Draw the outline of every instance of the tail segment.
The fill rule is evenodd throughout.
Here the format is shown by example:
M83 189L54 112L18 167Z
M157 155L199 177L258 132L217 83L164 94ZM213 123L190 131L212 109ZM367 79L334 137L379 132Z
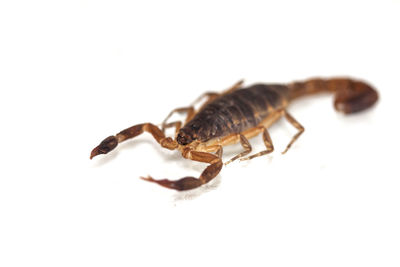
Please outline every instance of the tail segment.
M312 79L302 82L295 82L288 85L289 89L289 96L290 100L306 95L322 92L333 92L335 95L334 106L337 111L347 114L358 112L368 108L374 104L378 99L378 95L377 91L367 84L363 82L345 78L336 78L332 79Z

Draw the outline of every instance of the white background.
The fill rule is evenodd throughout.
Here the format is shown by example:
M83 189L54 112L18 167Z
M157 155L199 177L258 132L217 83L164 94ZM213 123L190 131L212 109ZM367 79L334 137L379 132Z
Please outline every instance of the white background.
M0 110L1 114L0 223L0 266L340 266L400 266L400 227L399 123L400 1L151 1L5 1L0 2ZM255 82L282 83L314 77L344 76L365 79L380 91L380 102L372 109L356 115L346 116L336 113L332 107L332 96L317 96L297 101L288 109L307 130L285 156L280 154L296 130L283 120L269 129L277 151L268 156L229 165L208 185L190 192L179 193L143 181L137 177L150 174L154 177L175 179L183 176L200 174L205 165L182 159L179 153L163 149L147 134L119 146L115 152L89 160L90 150L106 137L134 124L145 122L160 123L172 108L188 105L204 91L222 91L243 77L248 85ZM225 148L225 160L240 151L240 145ZM252 140L255 151L264 149L259 137Z

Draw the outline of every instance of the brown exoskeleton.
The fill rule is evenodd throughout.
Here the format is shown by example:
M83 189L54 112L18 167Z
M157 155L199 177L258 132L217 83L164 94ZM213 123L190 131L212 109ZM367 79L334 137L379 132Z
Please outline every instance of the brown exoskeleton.
M222 156L223 146L240 142L244 150L240 153L225 163L225 165L237 159L247 160L273 152L274 148L267 128L280 118L284 116L298 131L293 137L283 152L285 153L304 131L304 127L289 114L286 108L291 101L301 96L323 92L331 92L335 94L334 106L336 110L347 114L361 111L373 105L378 100L378 94L372 87L363 82L345 78L337 78L333 79L313 79L302 82L296 82L285 85L274 85L258 84L243 88L241 80L223 93L208 92L202 95L199 99L205 97L207 101L196 111L193 105L182 108L174 109L163 122L160 128L150 123L139 124L126 129L114 136L108 137L92 150L90 159L100 154L106 154L112 150L120 143L126 140L137 136L144 132L149 132L162 147L172 150L178 149L184 158L210 164L201 174L199 178L191 177L186 177L176 180L161 179L157 180L150 177L142 178L147 181L153 182L165 187L181 191L196 188L207 183L215 177L223 167ZM267 149L252 155L248 156L252 149L248 139L261 134ZM187 116L183 126L181 121L166 123L174 112L186 112ZM175 139L165 136L165 128L175 127L176 131Z

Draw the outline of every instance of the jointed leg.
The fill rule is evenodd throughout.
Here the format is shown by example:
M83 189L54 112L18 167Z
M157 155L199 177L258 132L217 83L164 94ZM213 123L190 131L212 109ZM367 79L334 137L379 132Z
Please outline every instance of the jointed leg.
M171 122L164 125L164 129L163 127L162 130L165 134L165 129L173 127L175 127L175 136L176 136L181 128L182 122L180 121L173 121L175 122Z
M150 133L162 147L172 150L177 149L178 145L176 141L169 137L165 137L164 133L156 126L150 123L145 123L143 124L136 125L122 131L115 136L109 136L104 140L96 147L92 150L90 158L92 158L100 154L106 154L112 150L120 143L128 139L133 138L139 135L145 131Z
M167 179L158 180L151 178L153 177L141 178L147 181L156 183L162 186L180 191L188 190L196 188L202 185L207 183L215 177L216 177L222 168L223 164L220 156L211 153L191 150L183 152L183 156L186 158L201 162L210 163L201 174L199 178L191 177L186 177L176 180L172 181ZM218 155L222 153L217 151Z
M215 145L211 145L201 148L203 149L198 149L197 147L196 151L205 152L211 153L209 152L215 152L215 156L216 154L219 158L223 158L222 157L223 150L222 145L216 144ZM185 158L189 158L188 157L184 155Z
M237 159L242 157L250 153L252 149L252 148L249 142L245 136L241 134L239 134L240 142L242 146L244 149L244 151L235 156L228 161L223 164L226 165L236 160Z
M265 145L267 149L263 151L259 152L248 157L242 158L240 158L240 161L247 160L267 154L273 152L274 148L269 134L267 128L261 126L257 128L260 129L261 129L263 133L263 140ZM256 127L255 129L257 129Z
M285 154L292 145L304 131L304 127L298 122L285 110L284 113L285 118L295 127L298 131L293 137L289 144L288 144L286 148L282 153L283 154Z
M193 106L200 102L202 99L207 98L206 102L204 103L207 103L213 100L219 96L220 94L221 93L213 92L205 92L196 99L192 102L192 106Z
M199 102L204 98L207 97L207 99L203 105L202 106L206 105L207 104L216 98L222 95L224 95L234 91L242 87L244 81L242 80L241 80L237 82L229 88L223 92L222 93L212 92L208 92L204 93L197 98L192 104L192 106L193 106Z
M163 121L162 124L161 129L165 134L165 129L171 127L175 126L176 128L176 132L179 130L181 125L180 124L178 128L176 122L175 124L171 123L167 123L167 121L174 113L178 113L187 112L187 114L186 118L184 122L185 123L192 119L196 113L195 108L194 110L194 105L204 98L208 98L202 106L206 105L207 104L219 96L225 94L229 93L236 90L242 86L244 80L240 80L228 89L222 93L211 92L207 92L203 94L194 101L191 105L187 107L177 108L171 111L168 115Z
M195 111L193 106L188 106L190 107L177 108L171 111L167 117L166 117L162 123L161 129L164 133L165 131L165 129L170 127L174 126L173 124L169 123L167 123L167 121L174 113L178 113L187 112L187 116L186 117L185 122L189 121L195 115ZM176 131L178 131L180 127L180 124L178 129L178 127L176 127Z

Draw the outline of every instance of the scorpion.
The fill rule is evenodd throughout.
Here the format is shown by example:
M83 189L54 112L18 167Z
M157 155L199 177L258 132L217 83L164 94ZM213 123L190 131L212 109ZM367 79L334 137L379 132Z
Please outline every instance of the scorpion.
M161 179L155 179L150 176L141 178L147 181L155 183L167 188L180 191L193 189L201 186L209 182L218 175L223 166L237 160L248 160L268 154L274 151L274 147L268 129L274 122L283 117L296 128L297 132L292 138L282 153L286 153L292 145L304 131L304 127L287 111L288 104L299 97L324 92L330 92L334 94L334 106L337 111L347 114L358 112L371 107L378 99L378 94L376 90L365 82L348 78L339 78L325 79L315 78L300 82L294 82L287 84L257 84L243 88L243 79L221 93L213 92L207 92L201 95L192 105L172 110L159 127L151 123L146 123L135 125L105 139L91 151L90 159L100 154L106 154L116 148L118 144L146 132L150 133L162 147L171 150L178 149L184 158L209 164L202 172L198 178L189 176L177 180ZM223 146L240 143L244 150L223 164L222 160ZM266 149L251 155L247 155L253 150L248 139L261 135ZM174 113L186 113L186 118L182 126L182 121L167 122ZM166 128L175 128L175 138L167 137L165 133ZM195 110L195 104L203 99L203 104Z

